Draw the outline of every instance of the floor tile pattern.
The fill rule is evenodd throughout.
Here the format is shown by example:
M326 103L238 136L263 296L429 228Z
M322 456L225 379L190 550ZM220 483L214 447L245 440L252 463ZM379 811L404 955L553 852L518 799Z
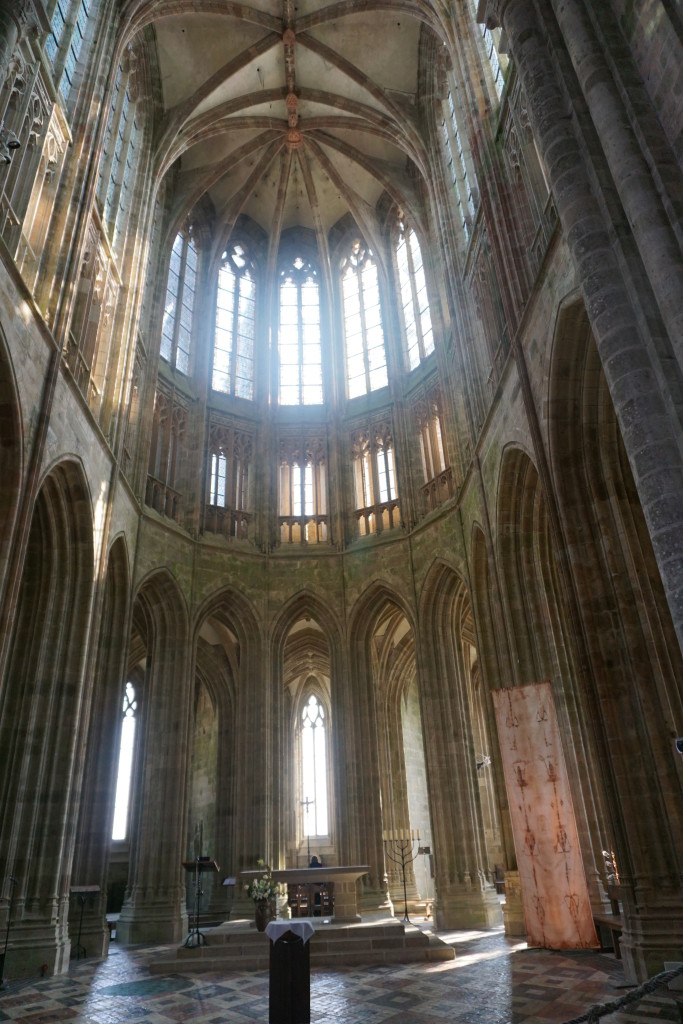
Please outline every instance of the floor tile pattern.
M625 993L622 965L611 956L593 953L564 954L533 950L505 939L501 930L440 934L456 949L456 960L439 964L375 966L364 969L315 969L311 976L311 1024L524 1024L560 1024L587 1011L593 1004L614 999ZM149 976L148 962L166 951L159 947L120 948L113 944L107 961L73 963L67 976L30 983L11 983L0 994L0 1020L28 1024L55 1024L62 1021L84 1024L175 1024L186 1021L195 1024L267 1024L269 1018L268 973ZM652 1024L656 1022L680 1022L682 1018L673 999L662 991L621 1012L602 1018L607 1024ZM5 974L11 978L11 960L9 954Z

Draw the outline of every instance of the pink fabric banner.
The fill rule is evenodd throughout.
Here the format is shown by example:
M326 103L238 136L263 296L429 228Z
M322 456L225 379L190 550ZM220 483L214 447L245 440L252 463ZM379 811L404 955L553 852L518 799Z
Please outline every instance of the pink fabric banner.
M593 922L551 685L548 681L524 686L492 691L520 878L528 941L529 945L555 949L591 948L599 945Z

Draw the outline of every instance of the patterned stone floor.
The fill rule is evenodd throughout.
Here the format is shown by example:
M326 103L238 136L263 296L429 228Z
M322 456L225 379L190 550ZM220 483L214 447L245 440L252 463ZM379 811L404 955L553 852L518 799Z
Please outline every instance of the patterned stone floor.
M440 933L445 940L455 945L456 959L448 963L336 970L316 969L311 974L311 1024L434 1024L438 1022L461 1022L465 1024L560 1024L586 1012L594 1003L610 1001L626 993L620 962L605 954L563 954L528 949L505 938L499 929L485 932ZM268 1024L268 973L149 976L148 961L162 952L161 948L122 948L113 943L107 961L73 963L68 975L32 983L10 983L0 994L0 1021L42 1024L65 1021L86 1024L175 1024L184 1020L198 1024ZM649 996L637 1005L603 1018L609 1024L651 1024L655 1021L681 1022L675 1002L664 993ZM8 955L6 974L11 976L11 961Z

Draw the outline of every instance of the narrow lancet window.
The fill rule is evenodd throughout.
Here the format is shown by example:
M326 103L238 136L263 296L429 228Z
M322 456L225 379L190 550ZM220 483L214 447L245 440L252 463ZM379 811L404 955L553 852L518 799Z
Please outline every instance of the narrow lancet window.
M128 832L129 809L133 766L137 703L134 687L130 681L126 684L122 708L123 718L119 754L118 769L112 837L116 841L121 841L127 838Z
M301 718L302 778L303 836L325 836L329 834L328 817L326 734L324 709L315 695L311 693L304 707Z
M162 327L161 356L184 375L189 375L192 344L193 317L196 287L197 265L197 252L192 239L182 232L176 236L171 254Z
M405 338L410 369L415 369L434 349L434 342L425 275L419 242L414 231L401 222L396 250L396 257L399 281Z
M346 356L348 397L353 398L386 386L388 382L384 334L380 303L377 267L371 251L363 246L360 240L356 240L342 267L342 291Z
M256 287L254 271L242 246L237 244L223 254L223 260L219 271L216 309L212 385L213 390L249 400L254 398L254 355Z
M282 271L280 282L280 312L278 353L279 357L279 401L281 405L301 405L322 404L323 398L319 284L316 270L298 256L287 269Z

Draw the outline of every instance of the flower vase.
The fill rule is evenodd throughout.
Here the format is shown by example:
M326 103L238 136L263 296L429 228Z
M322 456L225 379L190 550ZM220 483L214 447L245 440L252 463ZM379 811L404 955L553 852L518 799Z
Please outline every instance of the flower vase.
M257 930L261 932L265 931L267 924L277 916L276 904L274 900L260 900L255 903L255 922Z

